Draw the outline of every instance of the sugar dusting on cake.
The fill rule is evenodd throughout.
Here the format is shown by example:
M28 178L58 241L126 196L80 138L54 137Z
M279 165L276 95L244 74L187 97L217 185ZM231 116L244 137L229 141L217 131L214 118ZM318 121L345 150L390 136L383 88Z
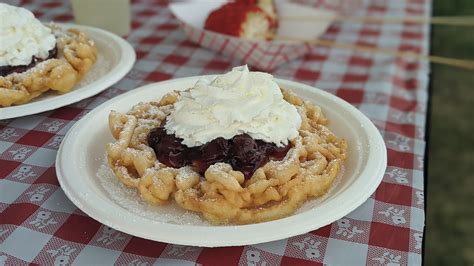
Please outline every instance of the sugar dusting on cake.
M331 195L332 195L334 190L339 184L340 183L345 171L345 167L343 165L338 175L334 180L327 192L323 195L319 197L314 198L307 201L299 208L297 209L293 215L299 214L309 210L316 207L324 201Z
M105 159L104 159L97 173L97 176L103 188L111 199L120 206L125 209L142 217L152 220L167 223L181 225L211 226L211 224L202 218L198 214L184 209L177 205L174 201L170 201L168 204L161 206L152 206L144 201L137 190L126 186L120 182L108 165ZM342 168L340 173L336 178L327 193L320 197L306 201L299 209L297 209L294 215L300 213L307 211L315 207L325 200L330 195L334 189L340 182L344 172L344 168Z
M76 89L79 88L83 87L99 79L110 71L111 66L111 62L105 59L104 56L99 53L98 52L97 59L97 60L91 69L75 87Z
M141 199L139 192L135 189L127 187L119 181L104 159L104 161L97 172L97 177L98 177L102 186L112 200L125 209L142 217L161 222L182 225L195 225L208 226L211 225L197 214L186 210L178 206L174 201L170 201L168 204L161 206L151 206Z

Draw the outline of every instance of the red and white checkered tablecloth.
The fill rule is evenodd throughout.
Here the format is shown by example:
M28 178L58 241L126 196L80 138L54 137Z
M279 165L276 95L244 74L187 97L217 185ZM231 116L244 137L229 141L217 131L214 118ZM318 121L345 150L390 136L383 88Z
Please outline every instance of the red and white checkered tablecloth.
M424 224L424 181L425 125L428 96L428 81L429 65L425 62L413 62L398 58L339 49L316 47L304 57L281 66L271 73L277 77L302 82L333 93L356 106L372 120L382 133L388 149L388 167L382 182L375 193L356 210L337 222L309 233L269 243L241 247L207 248L174 245L144 240L106 227L85 215L66 198L58 183L54 166L56 153L63 136L74 123L94 107L121 93L149 83L173 78L223 72L245 62L236 61L195 45L187 40L177 21L170 13L166 1L139 0L133 2L133 29L127 39L136 49L138 60L131 72L120 82L96 96L57 110L21 118L0 121L0 265L47 264L114 264L149 265L154 263L179 264L241 264L254 265L275 264L294 265L313 264L358 265L363 264L420 265ZM331 27L324 37L340 42L387 47L407 51L427 52L429 44L429 27L415 24L386 25L343 23ZM383 16L388 14L396 16L413 15L429 16L431 7L430 0L410 0L396 1L368 0L368 5L361 11L361 15ZM34 1L30 0L8 2L31 9L42 21L73 22L69 1L55 0Z

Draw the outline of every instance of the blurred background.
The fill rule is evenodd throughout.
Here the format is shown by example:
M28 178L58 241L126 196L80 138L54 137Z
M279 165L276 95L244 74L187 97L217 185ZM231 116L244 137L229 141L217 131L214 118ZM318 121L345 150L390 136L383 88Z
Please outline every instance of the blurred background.
M474 265L474 125L474 72L440 65L432 65L430 90L431 96L431 114L429 134L427 193L425 193L427 208L426 219L425 252L424 261L425 265ZM449 57L474 60L474 28L467 27L432 26L431 54ZM474 0L434 0L433 11L433 16L474 16Z

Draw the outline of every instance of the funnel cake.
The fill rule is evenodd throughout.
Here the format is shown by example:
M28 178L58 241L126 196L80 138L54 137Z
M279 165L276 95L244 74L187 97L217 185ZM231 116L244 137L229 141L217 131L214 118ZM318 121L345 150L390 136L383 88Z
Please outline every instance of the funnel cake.
M23 72L19 73L14 72L5 76L0 76L0 106L4 107L26 103L46 92L52 90L61 93L65 93L71 90L83 77L91 68L96 61L97 57L97 51L94 42L89 39L85 33L75 29L71 29L64 31L60 28L56 26L52 26L53 33L56 37L56 41L57 56L40 62Z
M152 130L163 126L174 109L175 103L180 99L182 92L174 92L166 95L159 101L136 104L128 113L111 112L109 116L109 128L116 141L107 145L107 156L109 165L117 177L122 183L139 191L143 200L154 205L165 204L172 200L185 209L201 213L204 218L215 224L244 224L264 222L289 216L308 199L320 196L326 193L339 173L346 156L347 145L345 141L337 137L327 128L328 122L319 107L298 97L289 90L281 89L284 100L296 108L297 114L302 119L296 136L288 141L289 148L285 156L280 160L271 159L253 172L248 178L240 171L234 170L230 163L220 162L212 164L202 173L192 164L177 168L166 165L158 160L155 152L148 142L148 136Z

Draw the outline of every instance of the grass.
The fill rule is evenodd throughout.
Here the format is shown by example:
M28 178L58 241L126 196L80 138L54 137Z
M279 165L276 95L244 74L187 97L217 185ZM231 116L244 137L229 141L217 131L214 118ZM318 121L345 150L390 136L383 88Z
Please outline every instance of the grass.
M474 158L474 72L470 71L437 65L433 65L431 80L431 110L428 176L425 257L425 265L474 265ZM432 30L432 53L437 55L474 60L474 28L467 28L440 26L434 26ZM474 0L434 0L434 16L461 16L474 15Z

